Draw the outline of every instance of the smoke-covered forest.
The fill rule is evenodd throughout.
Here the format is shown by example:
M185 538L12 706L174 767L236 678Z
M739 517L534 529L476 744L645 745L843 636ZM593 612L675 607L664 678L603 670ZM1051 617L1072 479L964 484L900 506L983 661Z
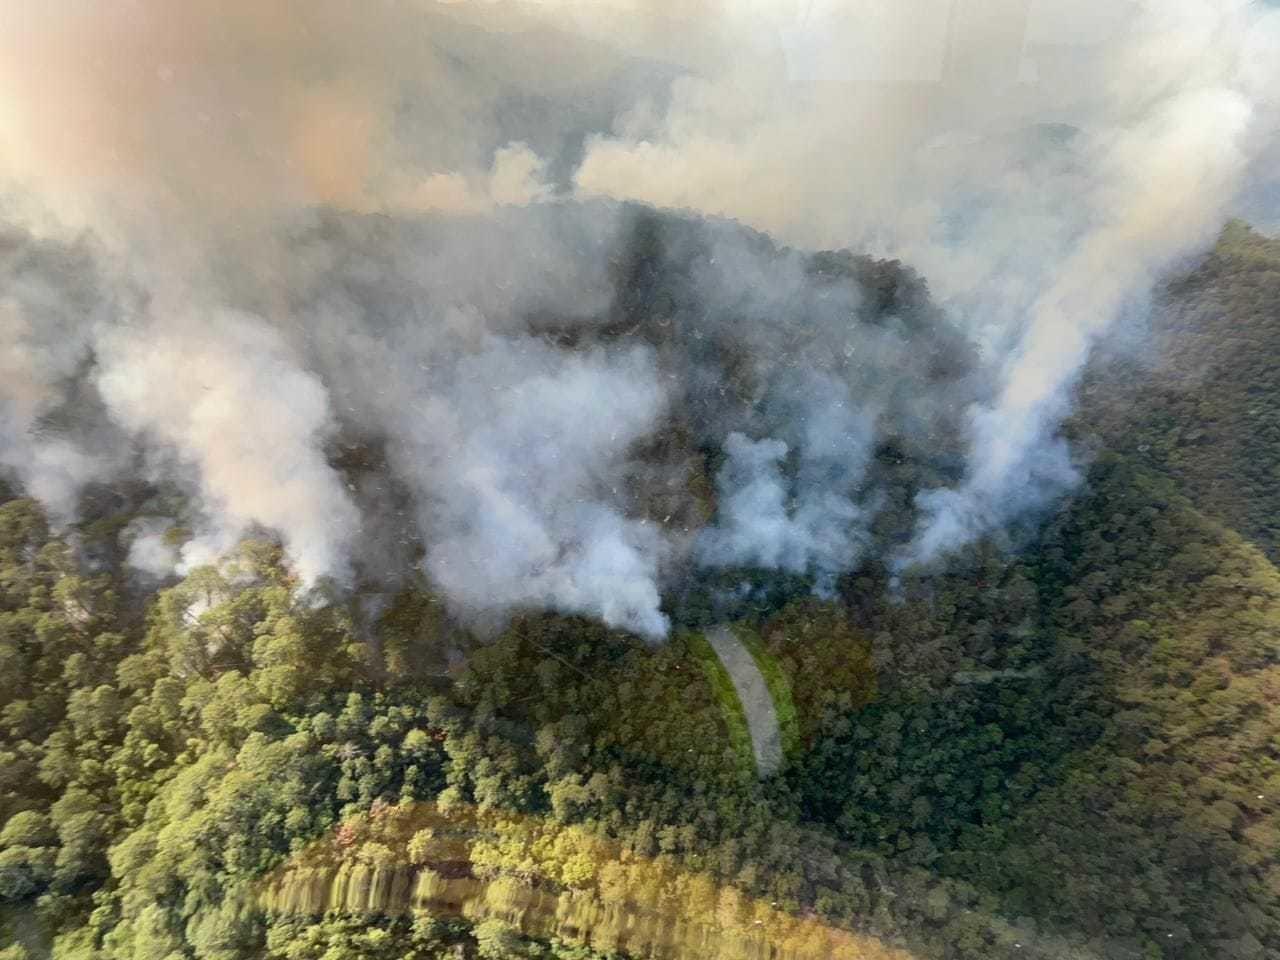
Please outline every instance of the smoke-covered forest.
M1110 358L1090 370L1070 434L1091 453L1084 482L1016 546L980 543L939 573L900 581L885 563L868 563L815 598L810 579L783 571L713 571L667 604L677 629L660 645L585 617L530 612L481 637L459 623L425 577L352 600L307 590L270 539L247 540L217 563L155 581L128 567L149 488L88 490L81 520L56 530L40 505L12 490L3 508L4 810L0 876L13 937L57 934L58 957L206 957L579 956L619 935L540 908L498 910L396 912L387 876L429 863L430 826L451 811L495 821L481 846L459 855L467 877L588 893L608 905L604 865L658 863L669 885L696 877L743 900L709 900L706 924L755 903L860 937L858 949L923 957L1265 957L1280 941L1276 861L1275 650L1280 598L1274 539L1258 515L1279 450L1276 436L1247 426L1277 416L1273 391L1247 391L1232 373L1255 364L1263 384L1280 304L1280 245L1234 224L1200 265L1166 286L1152 335L1179 345L1177 371L1201 371L1189 385L1163 367ZM761 782L745 766L695 643L699 626L719 616L742 622L790 678L798 723L796 747L780 774ZM923 326L940 322L918 281L897 264L818 256L809 267L858 277L888 302L912 302ZM270 879L301 854L317 860L313 912L273 911ZM949 469L885 442L875 468L902 484ZM369 872L358 908L328 911L333 875L345 860ZM889 539L911 529L910 496L884 507L875 534ZM1215 496L1210 468L1258 478L1239 501ZM705 464L687 510L716 510ZM1233 455L1205 453L1208 426ZM725 583L752 587L726 598Z
M699 3L259 3L145 1L0 10L0 960L1014 960L1261 960L1280 955L1280 260L1274 171L1280 143L1280 10L1243 0L1049 4L944 0Z

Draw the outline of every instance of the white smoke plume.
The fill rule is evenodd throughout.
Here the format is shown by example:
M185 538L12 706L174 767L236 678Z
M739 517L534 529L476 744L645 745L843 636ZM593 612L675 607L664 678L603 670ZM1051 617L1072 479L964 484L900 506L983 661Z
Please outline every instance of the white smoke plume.
M394 455L409 483L420 485L420 524L429 534L425 569L449 596L469 609L503 610L550 607L592 615L651 638L667 632L655 578L662 545L656 533L618 511L610 491L621 482L620 468L632 443L656 428L665 400L652 358L640 347L612 356L597 352L570 355L532 339L515 342L493 341L432 380L404 424L403 448Z
M721 76L687 78L677 85L669 112L654 124L594 140L575 178L580 191L730 215L792 240L823 246L853 246L900 256L921 268L976 341L1004 359L999 397L970 411L969 475L960 487L927 492L918 536L896 561L905 567L957 548L1053 497L1076 478L1069 453L1054 436L1092 343L1175 262L1210 243L1278 130L1280 11L1243 0L1201 0L1069 5L1012 0L978 3L911 0L892 6L869 2L813 4L799 26L782 7L742 28L760 34L787 23L773 63L748 58Z
M321 574L346 579L346 549L359 519L336 472L326 463L320 447L331 427L327 393L318 379L300 368L275 330L247 315L226 313L190 318L163 316L141 330L122 324L98 341L101 365L96 384L109 410L126 430L174 448L179 456L198 465L203 500L217 522L185 548L190 556L205 556L227 549L255 523L279 530L304 582L314 582Z
M191 537L175 557L159 521L129 533L134 563L157 574L211 560L248 532L274 531L303 582L361 583L400 576L416 563L462 614L484 620L532 606L582 613L653 638L665 633L664 586L693 566L772 568L809 576L821 591L880 549L897 568L929 562L1053 501L1079 472L1057 432L1092 345L1170 269L1205 246L1276 150L1280 13L1243 0L1055 4L1038 0L759 0L749 3L411 3L139 1L125 6L72 1L0 10L0 466L67 521L84 487L135 474L186 493ZM896 257L924 275L840 253L815 257L780 244ZM915 498L911 529L887 536L878 519ZM664 217L631 201L684 212Z
M863 464L846 474L841 469L851 453L856 457L865 452L871 431L865 428L860 435L849 433L832 437L839 448L821 452L802 447L799 456L800 464L794 484L789 481L783 465L789 451L786 443L775 439L753 441L740 433L731 433L725 443L726 462L717 480L720 491L719 522L706 530L698 545L698 560L712 567L753 567L814 575L816 589L822 593L832 593L836 576L855 567L863 547L866 510L854 502L848 491L860 484ZM841 470L841 477L825 475L830 469Z
M69 246L35 241L25 231L0 228L0 464L17 475L28 489L46 504L54 517L65 521L74 515L79 491L88 481L112 472L121 465L119 438L91 410L78 409L79 430L56 432L47 420L68 400L69 386L86 362L94 331L110 314L113 296L102 288L91 249L83 242Z
M128 544L127 563L133 570L138 570L156 580L163 580L173 575L182 562L178 548L167 536L173 525L171 521L158 517L140 517L130 522L122 537Z

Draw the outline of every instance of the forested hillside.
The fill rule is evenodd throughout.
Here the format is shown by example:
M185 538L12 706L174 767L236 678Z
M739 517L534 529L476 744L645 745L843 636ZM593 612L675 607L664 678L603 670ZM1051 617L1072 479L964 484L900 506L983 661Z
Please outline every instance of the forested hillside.
M1086 397L1093 400L1079 418L1078 429L1104 448L1123 452L1127 457L1175 480L1179 488L1200 509L1258 545L1275 562L1280 556L1280 486L1276 479L1280 456L1280 355L1280 240L1262 235L1238 220L1227 226L1216 247L1196 268L1165 286L1156 299L1145 341L1097 368L1086 387Z
M804 955L940 958L1267 958L1280 949L1280 574L1268 558L1277 548L1280 376L1280 254L1275 243L1234 225L1200 267L1169 287L1153 319L1152 351L1092 371L1072 434L1092 453L1082 485L1015 545L988 543L898 583L873 559L819 600L802 578L747 569L701 575L665 602L680 630L654 645L585 617L524 613L492 637L473 636L451 618L425 580L409 577L397 594L352 598L329 586L305 591L268 538L249 540L220 562L165 581L143 579L122 564L138 494L99 489L83 523L56 530L36 503L11 491L0 510L0 895L4 960L26 958L41 927L59 959L90 960L598 957L626 944L624 917L642 901L654 924L629 942L667 957L695 943L736 957L759 940ZM732 721L700 650L698 630L720 617L733 617L790 682L797 744L779 776L760 781L743 764ZM891 306L923 331L939 321L921 282L897 265L832 254L811 263L881 293L869 324ZM903 477L872 533L887 543L905 534L911 492L955 467L888 444L876 450L877 469ZM641 297L665 297L667 318L697 310L690 287L644 247L618 268ZM682 434L662 456L701 458L686 512L710 511L715 457ZM948 356L944 341L928 363L942 379L973 360ZM645 302L617 305L619 330L641 321ZM686 923L662 950L655 931ZM678 334L654 325L655 343ZM445 648L467 654L449 668Z

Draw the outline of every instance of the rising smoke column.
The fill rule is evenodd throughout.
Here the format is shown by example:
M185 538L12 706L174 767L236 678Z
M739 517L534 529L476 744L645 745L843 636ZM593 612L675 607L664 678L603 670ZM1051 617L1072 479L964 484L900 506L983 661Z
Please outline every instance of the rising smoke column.
M21 226L0 227L0 464L14 473L31 493L45 503L56 520L65 521L75 516L79 492L88 481L117 474L129 462L128 444L99 406L73 388L89 360L94 337L128 298L124 290L110 289L97 266L94 245L82 238L67 244L43 240Z
M878 459L881 450L962 462L930 476L911 544L892 559L901 567L930 560L1049 502L1076 479L1070 452L1055 435L1092 344L1176 261L1209 241L1276 130L1276 13L1234 0L1182 0L1120 8L1091 1L1048 17L1042 5L908 0L900 4L624 5L608 20L568 2L526 7L305 4L143 2L122 9L83 2L0 12L0 154L7 226L0 250L0 462L66 520L82 487L134 471L188 496L196 534L177 561L185 569L262 527L276 532L304 582L389 577L415 557L460 612L484 621L530 606L584 613L651 637L664 632L663 579L702 567L764 566L810 575L821 589L868 558L878 509L904 497ZM920 267L952 325L905 285L842 253L814 258L781 244L875 251ZM718 488L718 513L704 530L648 508L695 478L701 462ZM157 573L173 557L159 520L137 526L136 561ZM645 456L664 436L690 439L668 461ZM618 205L619 199L685 209L683 220ZM42 210L99 238L78 246Z
M124 429L173 448L179 458L197 464L201 498L215 522L184 548L187 562L209 562L230 548L254 523L278 530L302 580L311 585L322 575L347 579L347 548L359 519L336 472L326 463L320 445L332 428L325 386L297 365L275 330L249 315L227 313L185 318L165 316L141 329L119 326L98 343L103 362L95 382L107 406Z
M423 521L433 536L427 551L427 570L448 595L469 609L551 608L592 615L652 639L665 635L668 623L661 611L655 572L662 548L660 535L621 513L611 502L610 487L630 445L655 428L665 402L651 357L639 347L610 356L600 353L557 355L533 340L514 348L498 344L458 363L450 388L435 395L420 411L432 439L420 458L434 462L436 478Z
M921 267L972 337L1004 369L998 399L970 411L968 477L961 485L922 495L923 518L913 543L896 559L899 566L929 561L1050 500L1076 479L1071 457L1055 434L1091 346L1170 266L1209 243L1276 129L1278 14L1262 6L1233 0L1073 5L1069 14L1019 2L987 5L980 17L972 4L916 0L887 11L875 4L822 4L805 25L791 25L777 54L746 18L736 22L752 55L720 76L688 78L676 87L668 113L636 131L596 139L576 175L578 189L592 195L623 196L735 216L787 239L832 246L851 244L900 256Z
M291 334L330 389L351 438L382 440L390 472L414 497L410 524L424 545L426 573L463 612L490 618L516 609L551 608L594 616L651 638L665 634L656 572L665 550L660 533L626 514L620 498L633 443L658 429L667 395L651 352L634 342L571 350L529 332L541 317L562 317L584 335L604 322L613 294L609 279L610 256L619 241L616 209L550 204L499 210L483 216L401 219L324 217L295 242L290 269L291 309L309 319ZM372 542L365 553L386 549Z
M1242 147L1251 117L1250 104L1237 92L1209 89L1175 98L1146 122L1106 145L1104 162L1114 186L1105 192L1108 206L1095 212L1096 225L1081 237L1074 252L1058 265L1054 282L1028 308L1025 328L1004 372L1004 387L993 405L973 408L970 424L972 449L970 473L962 487L922 494L923 517L917 538L900 562L926 561L995 529L1008 517L1042 506L1077 480L1066 443L1053 432L1069 411L1069 391L1086 362L1092 344L1107 331L1128 301L1156 283L1162 268L1211 239L1247 161Z

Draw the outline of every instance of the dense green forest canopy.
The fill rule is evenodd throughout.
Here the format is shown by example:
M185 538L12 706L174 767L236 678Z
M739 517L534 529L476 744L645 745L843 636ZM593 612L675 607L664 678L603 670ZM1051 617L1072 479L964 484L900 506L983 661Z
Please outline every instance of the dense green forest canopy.
M664 878L696 877L747 902L919 958L1263 958L1280 953L1280 593L1276 465L1280 462L1280 243L1233 223L1204 262L1163 290L1151 315L1148 349L1112 357L1090 370L1070 435L1090 457L1081 487L1011 542L981 544L944 568L897 583L872 560L817 600L804 579L741 569L695 579L665 602L681 629L659 646L585 619L537 612L516 617L496 637L474 638L453 621L426 581L412 578L377 602L302 590L271 539L248 540L219 562L157 585L125 570L119 534L131 520L137 492L93 490L82 523L56 529L36 503L8 490L0 512L0 958L91 960L593 957L606 947L566 921L385 911L372 893L358 910L274 911L262 890L291 865L388 875L420 863L435 837L393 830L427 805L445 819L538 824L534 838L498 826L456 869L493 889L592 890L605 863L658 864ZM724 617L738 621L790 680L800 744L778 776L761 781L743 768L726 712L696 647L699 629ZM921 282L899 265L828 253L811 267L852 276L926 331L941 320ZM877 451L878 469L900 473L901 503L886 503L874 534L889 543L909 529L911 496L956 467L889 444ZM642 251L629 269L638 297L668 296L675 316L687 291ZM690 515L715 510L709 460L682 493ZM654 455L699 457L693 424ZM937 344L937 376L973 361L945 345ZM617 325L640 323L641 304L620 303Z

